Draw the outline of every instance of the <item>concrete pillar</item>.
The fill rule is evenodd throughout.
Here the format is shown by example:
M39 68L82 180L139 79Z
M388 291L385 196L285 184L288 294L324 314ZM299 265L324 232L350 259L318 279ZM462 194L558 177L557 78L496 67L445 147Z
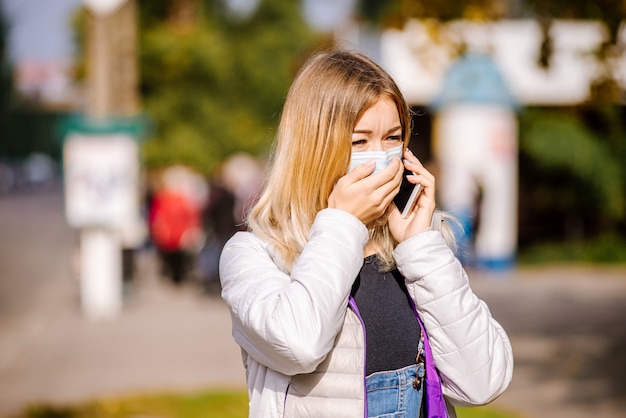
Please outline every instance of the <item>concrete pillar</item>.
M457 235L460 243L458 255L464 264L494 271L502 271L511 268L514 264L517 246L518 152L518 126L515 111L517 106L493 60L485 53L468 53L457 60L446 73L442 87L432 106L435 111L435 121L433 135L433 148L440 171L438 182L438 197L443 209L455 215L462 225L464 232Z

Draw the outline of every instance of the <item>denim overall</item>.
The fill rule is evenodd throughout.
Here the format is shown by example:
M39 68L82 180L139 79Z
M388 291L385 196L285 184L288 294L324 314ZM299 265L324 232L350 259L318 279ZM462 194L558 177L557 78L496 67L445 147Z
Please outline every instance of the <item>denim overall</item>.
M424 362L420 360L417 364L407 366L398 370L377 372L366 377L366 389L368 409L368 417L387 418L418 418L422 407L423 391L423 380L425 372ZM418 358L423 351L423 342L420 341L418 349Z

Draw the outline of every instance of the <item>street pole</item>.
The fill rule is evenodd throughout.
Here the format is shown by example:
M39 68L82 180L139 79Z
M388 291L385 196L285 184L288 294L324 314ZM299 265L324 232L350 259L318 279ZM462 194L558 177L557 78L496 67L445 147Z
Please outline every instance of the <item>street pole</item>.
M122 120L131 120L136 117L139 109L138 93L136 0L84 0L87 6L86 47L86 66L84 124L88 129L80 129L66 140L64 151L66 170L66 213L69 223L80 230L80 263L81 303L84 313L91 319L115 319L122 309L122 252L124 231L139 218L138 201L139 179L138 147L136 138L115 126Z
M126 0L114 12L107 14L100 14L92 11L88 12L86 52L86 96L87 100L85 112L89 117L101 119L118 116L124 116L131 117L136 115L139 108L138 87L137 52L137 22L136 0Z

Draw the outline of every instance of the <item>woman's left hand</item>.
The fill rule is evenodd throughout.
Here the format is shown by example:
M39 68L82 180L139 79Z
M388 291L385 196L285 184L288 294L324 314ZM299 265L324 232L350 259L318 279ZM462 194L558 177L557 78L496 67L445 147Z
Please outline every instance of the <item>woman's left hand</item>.
M410 182L414 184L422 184L422 189L412 210L406 219L402 217L400 212L394 204L389 217L389 227L392 235L397 242L401 242L425 230L431 226L433 214L436 206L435 201L435 177L429 172L428 172L414 154L407 148L404 154L404 165L406 169L415 173L407 177Z

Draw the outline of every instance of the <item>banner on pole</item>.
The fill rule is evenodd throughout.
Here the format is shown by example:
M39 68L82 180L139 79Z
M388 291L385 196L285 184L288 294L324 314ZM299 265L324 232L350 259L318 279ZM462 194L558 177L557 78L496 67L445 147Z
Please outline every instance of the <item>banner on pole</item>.
M64 146L64 157L66 217L70 226L78 228L98 227L113 228L123 228L136 219L139 209L139 155L137 142L127 135L86 135L74 134L67 139Z

